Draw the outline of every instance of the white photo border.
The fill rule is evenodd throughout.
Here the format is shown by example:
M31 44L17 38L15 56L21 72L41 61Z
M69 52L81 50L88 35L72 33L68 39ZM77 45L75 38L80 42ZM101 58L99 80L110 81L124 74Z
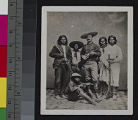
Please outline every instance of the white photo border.
M111 7L107 6L104 7L102 6L63 6L43 6L42 8L41 35L41 83L40 90L41 88L40 99L41 103L40 104L40 114L43 115L133 115L133 7L129 6L127 7L119 6L121 7L115 6ZM47 67L47 44L47 12L127 12L128 14L128 26L127 35L128 60L127 64L128 64L127 74L128 96L128 109L126 110L46 110L46 81L47 71L46 73Z

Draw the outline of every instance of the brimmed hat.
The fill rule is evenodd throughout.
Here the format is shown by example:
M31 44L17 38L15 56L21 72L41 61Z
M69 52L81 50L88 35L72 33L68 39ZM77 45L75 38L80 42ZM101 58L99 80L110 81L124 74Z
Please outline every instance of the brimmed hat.
M83 43L79 41L74 41L72 42L68 45L72 48L74 48L75 44L78 44L78 49L79 49L83 47Z
M81 75L77 73L73 73L71 77L71 78L76 77L81 77Z
M71 77L71 79L74 83L79 84L81 83L81 79L81 75L77 73L73 73ZM75 80L77 79L74 78L80 78L80 79Z
M88 35L91 35L93 37L97 35L99 33L97 32L88 32L90 33L85 33L82 35L81 36L82 39L86 39Z

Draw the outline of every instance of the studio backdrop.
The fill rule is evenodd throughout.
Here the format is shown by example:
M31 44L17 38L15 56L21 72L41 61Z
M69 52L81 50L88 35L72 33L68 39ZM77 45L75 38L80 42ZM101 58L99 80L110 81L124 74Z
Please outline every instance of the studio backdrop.
M120 47L122 50L123 55L123 59L121 62L120 81L120 90L127 90L127 13L125 12L48 12L47 17L47 65L47 88L54 88L54 81L55 79L54 70L52 66L54 58L49 57L49 53L51 50L53 46L57 44L57 40L60 35L66 35L69 43L72 41L77 40L82 42L85 44L86 44L86 40L80 38L80 37L83 33L92 32L98 32L98 35L93 38L95 43L99 44L98 43L100 37L104 36L108 38L109 35L115 35L117 39L117 43Z

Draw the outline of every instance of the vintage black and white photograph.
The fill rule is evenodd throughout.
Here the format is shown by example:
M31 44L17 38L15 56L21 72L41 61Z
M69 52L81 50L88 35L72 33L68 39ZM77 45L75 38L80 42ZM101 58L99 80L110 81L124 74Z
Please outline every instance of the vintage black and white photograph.
M43 6L42 9L41 34L41 82L40 111L41 115L133 115L133 7L118 7L117 6L111 7L105 7L99 6L95 7L89 6L70 7L64 6Z

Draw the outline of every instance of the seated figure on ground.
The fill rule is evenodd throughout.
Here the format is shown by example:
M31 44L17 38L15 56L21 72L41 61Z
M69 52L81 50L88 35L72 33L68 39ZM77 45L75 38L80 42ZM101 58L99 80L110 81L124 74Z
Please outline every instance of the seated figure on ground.
M82 83L81 80L81 75L77 73L73 73L71 79L70 84L69 82L69 87L68 100L71 101L76 101L80 99L81 98L85 99L86 100L90 103L94 105L97 103L95 102L100 102L97 98L96 94L95 96L95 92L94 85L91 83Z

